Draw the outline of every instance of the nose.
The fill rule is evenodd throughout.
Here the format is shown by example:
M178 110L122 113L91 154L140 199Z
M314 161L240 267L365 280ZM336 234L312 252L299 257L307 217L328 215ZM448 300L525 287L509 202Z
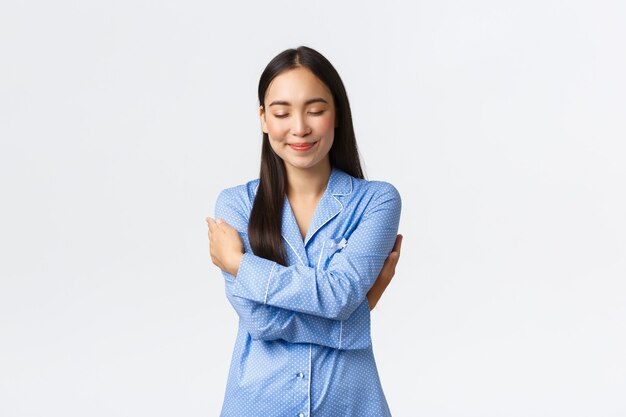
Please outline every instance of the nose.
M305 117L301 114L296 114L293 119L292 134L295 136L302 137L308 135L311 131L310 127L307 122Z

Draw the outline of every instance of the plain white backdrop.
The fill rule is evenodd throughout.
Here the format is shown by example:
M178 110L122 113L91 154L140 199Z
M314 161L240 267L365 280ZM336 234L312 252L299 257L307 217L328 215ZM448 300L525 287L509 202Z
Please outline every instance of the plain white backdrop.
M256 89L262 69L280 50L301 45L313 47L329 58L344 80L351 103L358 142L368 178L392 182L404 197L400 231L406 236L396 277L373 314L373 343L382 382L394 416L463 417L626 417L626 66L626 7L621 1L440 1L434 2L294 1L220 2L194 1L6 1L0 5L0 413L2 417L218 416L236 329L236 315L225 298L221 274L210 262L205 217L212 214L218 191L258 176L261 137Z

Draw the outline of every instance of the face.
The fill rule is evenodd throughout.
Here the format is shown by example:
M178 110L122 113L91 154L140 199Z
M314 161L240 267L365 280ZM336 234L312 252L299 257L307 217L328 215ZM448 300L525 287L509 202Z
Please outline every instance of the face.
M328 153L333 143L335 123L335 107L331 93L327 86L309 70L303 67L299 67L284 72L274 78L267 89L265 97L265 111L260 107L260 113L263 132L268 134L270 144L275 153L284 161L287 170L313 170L325 165L330 166Z

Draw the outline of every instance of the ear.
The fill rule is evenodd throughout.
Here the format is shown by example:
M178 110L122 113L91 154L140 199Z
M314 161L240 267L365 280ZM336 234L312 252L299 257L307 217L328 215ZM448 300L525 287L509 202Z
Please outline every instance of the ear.
M260 106L259 109L259 115L260 117L262 130L264 133L268 133L268 131L265 114L263 107L264 106Z

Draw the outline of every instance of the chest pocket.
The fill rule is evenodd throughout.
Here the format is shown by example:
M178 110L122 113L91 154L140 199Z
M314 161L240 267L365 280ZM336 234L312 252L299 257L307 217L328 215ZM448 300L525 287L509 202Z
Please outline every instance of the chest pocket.
M347 244L347 240L344 238L339 239L328 239L325 244L321 251L318 265L318 269L326 269L330 261L334 255L344 249Z

